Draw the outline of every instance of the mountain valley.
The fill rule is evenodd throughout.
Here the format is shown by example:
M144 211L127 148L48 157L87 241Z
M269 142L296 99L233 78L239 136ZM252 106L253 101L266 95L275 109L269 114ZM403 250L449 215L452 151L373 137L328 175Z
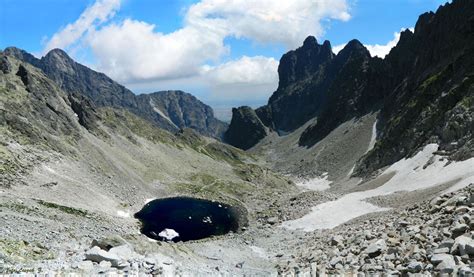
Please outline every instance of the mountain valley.
M362 43L354 39L335 55L329 40L319 44L315 37L309 36L300 47L283 55L278 68L279 86L264 106L254 109L245 106L232 109L232 121L228 124L214 117L213 109L188 93L178 90L161 91L137 95L105 75L76 62L64 50L54 49L40 59L14 46L0 52L0 274L49 274L167 276L311 276L362 274L405 276L416 274L472 276L474 267L474 3L469 0L454 0L420 17L413 31L403 30L399 42L384 59L373 57ZM186 241L165 239L180 237L174 230L164 229L166 235L143 235L141 221L134 215L155 200L173 197L188 198L235 209L238 224L221 235ZM202 224L212 223L212 218L204 218Z

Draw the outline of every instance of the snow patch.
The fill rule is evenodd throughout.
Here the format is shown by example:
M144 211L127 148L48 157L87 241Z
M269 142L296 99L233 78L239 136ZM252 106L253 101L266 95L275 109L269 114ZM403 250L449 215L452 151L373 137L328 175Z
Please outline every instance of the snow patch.
M127 211L128 212L119 210L117 212L117 216L119 217L126 218L130 218L130 213Z
M150 99L150 105L154 108L152 109L162 117L166 119L171 124L178 129L180 129L166 114L162 111L153 103L152 99Z
M332 181L329 181L328 178L329 177L327 172L326 172L322 174L322 176L305 180L300 180L295 183L297 186L305 188L309 190L316 191L322 191L330 188L330 183L331 185Z
M168 240L171 240L176 237L179 237L179 233L172 229L165 229L159 233L158 236L162 237Z
M369 143L369 145L367 151L364 153L367 153L373 149L375 145L376 141L377 133L376 124L377 126L377 120L376 120L373 125L371 139Z
M438 148L438 144L430 144L412 158L403 159L395 163L381 174L395 174L392 178L381 186L375 189L347 194L336 200L320 204L312 208L311 212L299 219L283 222L282 227L292 230L298 229L309 232L319 229L330 229L357 217L370 213L389 210L386 208L382 208L371 204L363 200L377 196L385 196L396 192L407 191L407 192L424 189L455 181L452 188L456 189L460 189L474 182L474 158L465 161L448 163L447 160L433 154Z
M145 204L146 204L158 198L147 198L149 199L145 199Z

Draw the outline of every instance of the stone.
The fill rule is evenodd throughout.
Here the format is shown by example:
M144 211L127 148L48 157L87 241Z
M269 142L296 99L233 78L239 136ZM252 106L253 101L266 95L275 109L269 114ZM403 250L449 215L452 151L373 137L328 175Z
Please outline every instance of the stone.
M373 258L379 256L382 252L386 250L387 248L385 241L382 239L380 239L376 241L369 245L365 251L365 253L369 255L369 257Z
M114 267L124 267L127 265L120 258L120 257L115 254L104 250L97 246L94 246L85 253L85 260L87 260L99 263L103 261L109 261L112 265Z
M431 202L431 205L436 206L438 206L444 203L445 202L443 198L439 197L434 198Z
M92 261L88 260L84 261L83 261L79 263L78 268L79 269L83 271L89 271L93 270L94 266Z
M451 254L454 254L462 256L466 254L470 255L474 255L474 240L471 238L467 236L458 236L454 241L454 243L451 249Z
M442 274L451 274L454 270L456 266L455 260L453 259L446 259L436 266L436 270L437 270Z
M468 225L467 225L463 223L459 223L459 222L455 224L452 229L452 234L453 238L455 238L459 236L464 233L465 233L465 231L469 229Z
M398 223L400 227L406 227L410 224L406 221L402 221L404 220L398 222Z
M441 254L448 253L450 252L450 248L446 247L442 247L444 248L439 248L435 249L433 253L436 254Z
M127 245L123 245L111 248L109 251L109 253L117 256L118 257L123 260L128 260L137 256L133 249L130 245L126 244Z
M332 246L343 245L343 241L344 241L343 237L339 235L338 235L331 237L331 244Z
M444 240L440 243L438 247L441 248L447 248L451 249L454 243L454 240L452 239L448 239Z
M334 257L329 261L331 262L329 262L332 267L334 267L338 264L341 264L342 262L342 258L340 257L336 257L338 256Z
M112 267L112 263L109 261L104 261L106 260L102 261L99 264L99 266L103 269L108 269Z
M469 210L469 207L465 206L460 206L455 209L455 213L459 214L461 213L465 213L469 212L470 208Z
M412 261L408 264L407 268L409 272L416 273L420 272L423 268L423 264L420 262L416 261Z
M277 224L279 221L278 217L271 217L267 219L267 223L271 224L272 225Z
M472 269L469 266L465 265L466 266L462 266L459 270L459 276L466 277L471 277L473 273Z
M437 265L443 262L444 261L450 261L454 262L454 257L452 255L446 254L436 254L432 256L430 260L432 264Z
M109 250L114 247L116 247L122 245L127 244L126 240L121 237L117 235L113 235L115 236L110 236L99 240L95 240L95 238L92 242L91 247L97 246L104 250L108 251Z

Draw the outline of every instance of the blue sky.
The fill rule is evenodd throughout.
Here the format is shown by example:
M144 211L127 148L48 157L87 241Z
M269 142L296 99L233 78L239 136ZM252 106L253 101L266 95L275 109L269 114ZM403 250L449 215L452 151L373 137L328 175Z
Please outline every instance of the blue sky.
M396 33L403 28L414 27L419 14L430 10L435 11L445 0L321 0L316 5L314 0L296 0L292 3L274 0L238 0L231 4L223 4L215 0L20 0L0 0L0 48L16 46L40 56L55 47L63 48L78 61L109 75L138 93L143 93L167 89L182 89L194 94L217 109L219 113L228 112L230 107L245 104L255 106L263 104L276 87L278 81L276 73L279 57L289 49L297 47L308 34L315 35L320 42L328 38L336 50L355 37L366 45L373 55L383 56L397 40Z

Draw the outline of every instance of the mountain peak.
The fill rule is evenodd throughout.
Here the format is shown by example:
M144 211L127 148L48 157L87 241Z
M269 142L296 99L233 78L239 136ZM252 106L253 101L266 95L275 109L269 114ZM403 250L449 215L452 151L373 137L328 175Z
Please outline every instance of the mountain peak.
M55 59L66 60L71 62L73 61L71 57L63 50L58 48L57 48L50 50L44 57L44 59L48 60Z
M317 39L313 36L309 36L304 40L303 45L303 47L314 46L314 45L318 45Z
M279 84L280 87L285 87L290 83L299 80L305 79L321 65L331 60L335 56L333 55L329 41L325 41L322 45L319 44L314 36L310 36L305 39L302 46L297 49L287 53L282 56L278 70L280 83Z
M338 54L339 57L347 56L347 57L353 53L356 53L368 56L370 57L370 54L368 50L359 40L355 39L354 39L350 41L346 44L346 45Z
M39 59L38 59L31 54L22 49L15 47L8 47L4 49L3 54L5 55L14 57L18 59L26 62L31 64L35 66L37 66Z

